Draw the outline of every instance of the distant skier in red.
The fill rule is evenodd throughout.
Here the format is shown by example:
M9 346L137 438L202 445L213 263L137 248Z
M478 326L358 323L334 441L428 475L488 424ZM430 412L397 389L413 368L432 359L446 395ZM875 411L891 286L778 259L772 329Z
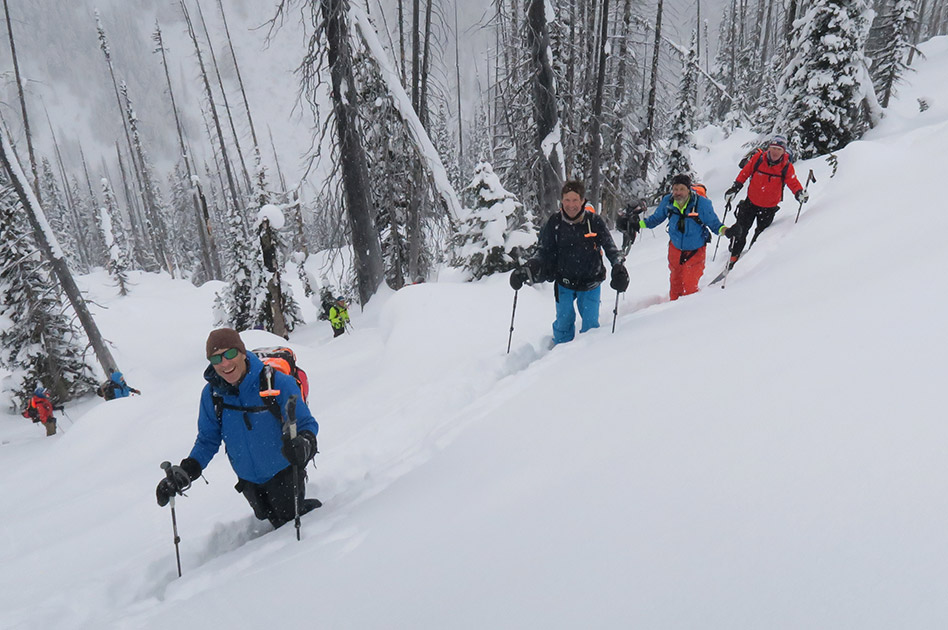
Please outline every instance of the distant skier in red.
M775 135L766 149L759 149L747 160L731 188L726 191L726 198L729 203L742 188L744 183L749 179L747 197L738 204L736 211L736 222L742 228L732 241L729 266L733 266L743 252L749 230L756 220L756 228L751 244L772 222L783 198L783 187L787 186L799 202L804 203L807 199L807 194L798 180L787 147L787 139L780 135Z
M48 396L48 391L41 386L36 388L33 395L30 400L27 407L22 413L23 417L31 418L35 424L39 422L44 424L48 436L53 436L56 432L56 419L53 414L54 408Z

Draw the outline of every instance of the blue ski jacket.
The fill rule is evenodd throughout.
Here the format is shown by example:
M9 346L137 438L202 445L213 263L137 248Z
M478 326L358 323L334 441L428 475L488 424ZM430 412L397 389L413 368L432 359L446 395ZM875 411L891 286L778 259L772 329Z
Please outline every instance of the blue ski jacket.
M291 464L281 453L283 425L266 406L260 395L260 376L264 364L249 350L246 354L248 371L236 387L226 383L209 364L203 376L208 382L201 395L197 438L189 456L205 468L217 452L222 441L233 469L239 478L257 484L264 483ZM279 390L277 401L285 420L286 404L290 395L297 396L296 415L298 432L309 431L315 436L318 432L318 424L303 399L300 390L294 378L277 370L273 370L273 388ZM215 408L215 397L222 403L220 413Z
M668 219L669 223L667 230L669 234L671 243L680 250L685 251L696 250L706 245L710 238L709 229L715 234L720 233L723 225L716 215L710 200L691 191L689 200L683 210L676 207L671 194L666 195L659 204L654 212L643 220L644 226L652 229Z
M114 385L113 392L114 390L114 398L130 397L130 388L125 381L122 373L118 371L114 371L110 376L110 379Z

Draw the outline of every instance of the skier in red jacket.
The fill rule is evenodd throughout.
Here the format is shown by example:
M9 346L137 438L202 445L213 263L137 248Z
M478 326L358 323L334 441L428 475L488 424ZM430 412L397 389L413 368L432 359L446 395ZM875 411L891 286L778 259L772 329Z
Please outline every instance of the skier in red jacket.
M40 422L44 424L48 436L56 434L56 418L53 416L54 408L48 397L46 389L42 387L37 387L27 406L22 415L33 420L33 422Z
M726 191L726 199L730 203L748 179L750 180L746 198L739 203L736 212L736 220L743 230L737 232L738 236L732 240L730 266L735 263L743 251L747 235L755 220L757 224L751 243L771 224L782 200L784 185L788 187L798 201L802 203L807 200L807 195L797 178L787 150L787 141L784 136L775 135L766 150L761 148L753 154L741 170L731 188Z

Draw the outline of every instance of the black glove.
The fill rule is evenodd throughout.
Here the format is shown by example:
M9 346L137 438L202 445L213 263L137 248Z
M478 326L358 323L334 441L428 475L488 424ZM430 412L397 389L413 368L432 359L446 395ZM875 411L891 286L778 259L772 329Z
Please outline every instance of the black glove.
M292 464L304 467L315 453L317 449L316 437L310 431L302 431L294 438L284 437L283 444L281 451L284 457Z
M731 239L737 238L742 233L742 229L739 224L735 224L723 230L723 235L728 238Z
M732 199L741 189L743 185L742 183L735 181L733 185L726 191L725 196L728 200Z
M531 258L524 262L524 264L513 271L510 277L510 286L515 290L519 290L525 283L532 285L538 278L540 271L540 261L534 258Z
M40 420L37 409L31 406L27 408L28 417L32 419L33 423L38 423Z
M613 266L612 270L610 286L616 291L620 293L626 291L629 285L630 278L627 270L624 265L620 263Z
M796 200L802 204L808 201L808 194L806 190L802 189L795 194Z
M183 459L180 463L180 467L187 475L190 480L193 481L200 477L202 473L202 469L198 461L190 457Z
M165 478L160 481L156 489L156 496L159 507L164 507L175 494L179 494L190 487L191 483L191 479L186 471L180 466L171 466Z

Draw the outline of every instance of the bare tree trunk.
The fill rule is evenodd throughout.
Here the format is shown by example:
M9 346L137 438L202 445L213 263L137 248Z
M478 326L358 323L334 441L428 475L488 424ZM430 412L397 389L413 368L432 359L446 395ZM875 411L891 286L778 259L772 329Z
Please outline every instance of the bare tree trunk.
M593 102L590 130L591 139L590 154L591 186L587 197L593 206L601 209L600 196L600 190L602 178L601 167L601 129L602 107L606 65L606 45L608 32L609 14L609 0L602 0L601 11L601 26L598 51L598 68L595 92Z
M652 156L654 137L654 131L659 64L662 25L663 5L664 0L658 0L657 7L657 14L655 26L655 35L653 47L653 53L647 111L647 120L646 127L643 132L645 148L642 162L640 175L642 180L647 180L649 165Z
M148 234L144 227L138 204L139 199L134 192L134 184L129 179L118 141L115 141L116 154L122 180L124 193L134 242L137 255L138 264L144 269L153 269L155 265L154 261L148 258L153 255L153 248Z
M529 0L527 16L527 37L532 59L534 76L533 85L535 118L537 125L536 143L537 196L540 211L546 213L557 206L563 177L561 159L558 153L562 148L561 139L554 136L560 132L554 76L549 56L550 41L544 9L545 4L544 0Z
M288 191L288 187L282 171L272 134L272 131L268 123L267 128L273 154L279 182L281 186L281 190L286 194Z
M252 185L250 176L245 161L240 144L239 137L234 122L226 92L219 69L214 50L206 24L201 7L200 0L194 0L198 9L199 16L208 46L211 57L212 64L222 96L224 107L232 134L234 138L236 151L241 167L248 193L252 190Z
M135 159L135 154L124 107L120 96L118 82L116 78L109 45L98 12L96 11L97 28L101 47L108 66L118 109L123 125L131 166L131 170L134 175L141 202L146 206L143 213L148 214L147 202L144 195L144 187L139 167ZM143 254L140 258L141 266L149 271L153 271L157 266L157 258L152 258L156 254L152 236L142 223L142 236L143 242L148 251L147 256ZM130 214L136 211L139 199L133 194L129 199L129 210ZM126 186L126 193L135 191L135 186ZM133 204L132 199L136 199Z
M457 101L458 129L458 173L463 173L463 124L461 94L461 86L459 54L459 37L457 13L457 3L455 3L454 10L454 25L455 45L456 67L456 84L457 91L456 95Z
M49 226L38 200L33 194L13 152L5 131L0 129L0 159L20 200L34 234L35 241L45 257L50 263L56 277L68 298L83 328L104 373L109 374L118 367L98 329L96 324L69 270L58 243Z
M190 36L194 45L201 72L206 94L220 147L224 169L226 173L228 185L231 195L231 201L236 214L242 215L241 209L240 199L227 154L227 149L214 100L212 91L200 49L186 5L184 0L180 0L180 4Z
M26 139L31 169L33 177L33 190L39 202L41 203L40 183L38 173L26 105L24 90L19 68L18 57L16 51L14 36L12 29L12 24L7 0L4 0L4 9L14 70Z
M407 70L405 56L404 14L404 0L398 0L397 11L398 11L399 49L400 72L402 85L407 85Z
M155 40L157 45L157 49L161 54L162 65L164 70L172 109L175 121L181 156L184 161L198 232L202 264L205 270L205 278L210 279L219 279L223 277L210 223L206 210L206 203L202 203L200 190L194 179L190 156L183 138L183 129L178 113L166 57L160 26L156 20Z
M762 63L766 64L770 56L771 26L773 6L773 0L766 0L766 7L763 22L761 26L763 30L763 37L762 44L760 48L761 58Z
M420 114L419 109L419 86L420 44L419 40L420 34L420 8L419 4L420 0L412 0L412 51L411 49L412 60L411 95L413 108Z
M431 24L432 4L432 0L427 0L425 16L425 27L422 58L422 64L420 80L421 84L419 105L420 109L418 113L424 127L427 132L429 123L428 116L428 101L427 97L430 54Z
M253 143L255 149L259 149L258 141L245 89L232 41L223 6L222 0L218 0L218 4L224 26L229 48L234 65L236 74L247 116Z
M358 122L358 101L353 73L348 24L345 0L319 0L325 25L328 47L328 58L331 76L332 89L331 94L340 152L340 163L353 247L361 304L365 305L384 280L381 248L375 223L374 213L369 195L370 187L366 157Z

